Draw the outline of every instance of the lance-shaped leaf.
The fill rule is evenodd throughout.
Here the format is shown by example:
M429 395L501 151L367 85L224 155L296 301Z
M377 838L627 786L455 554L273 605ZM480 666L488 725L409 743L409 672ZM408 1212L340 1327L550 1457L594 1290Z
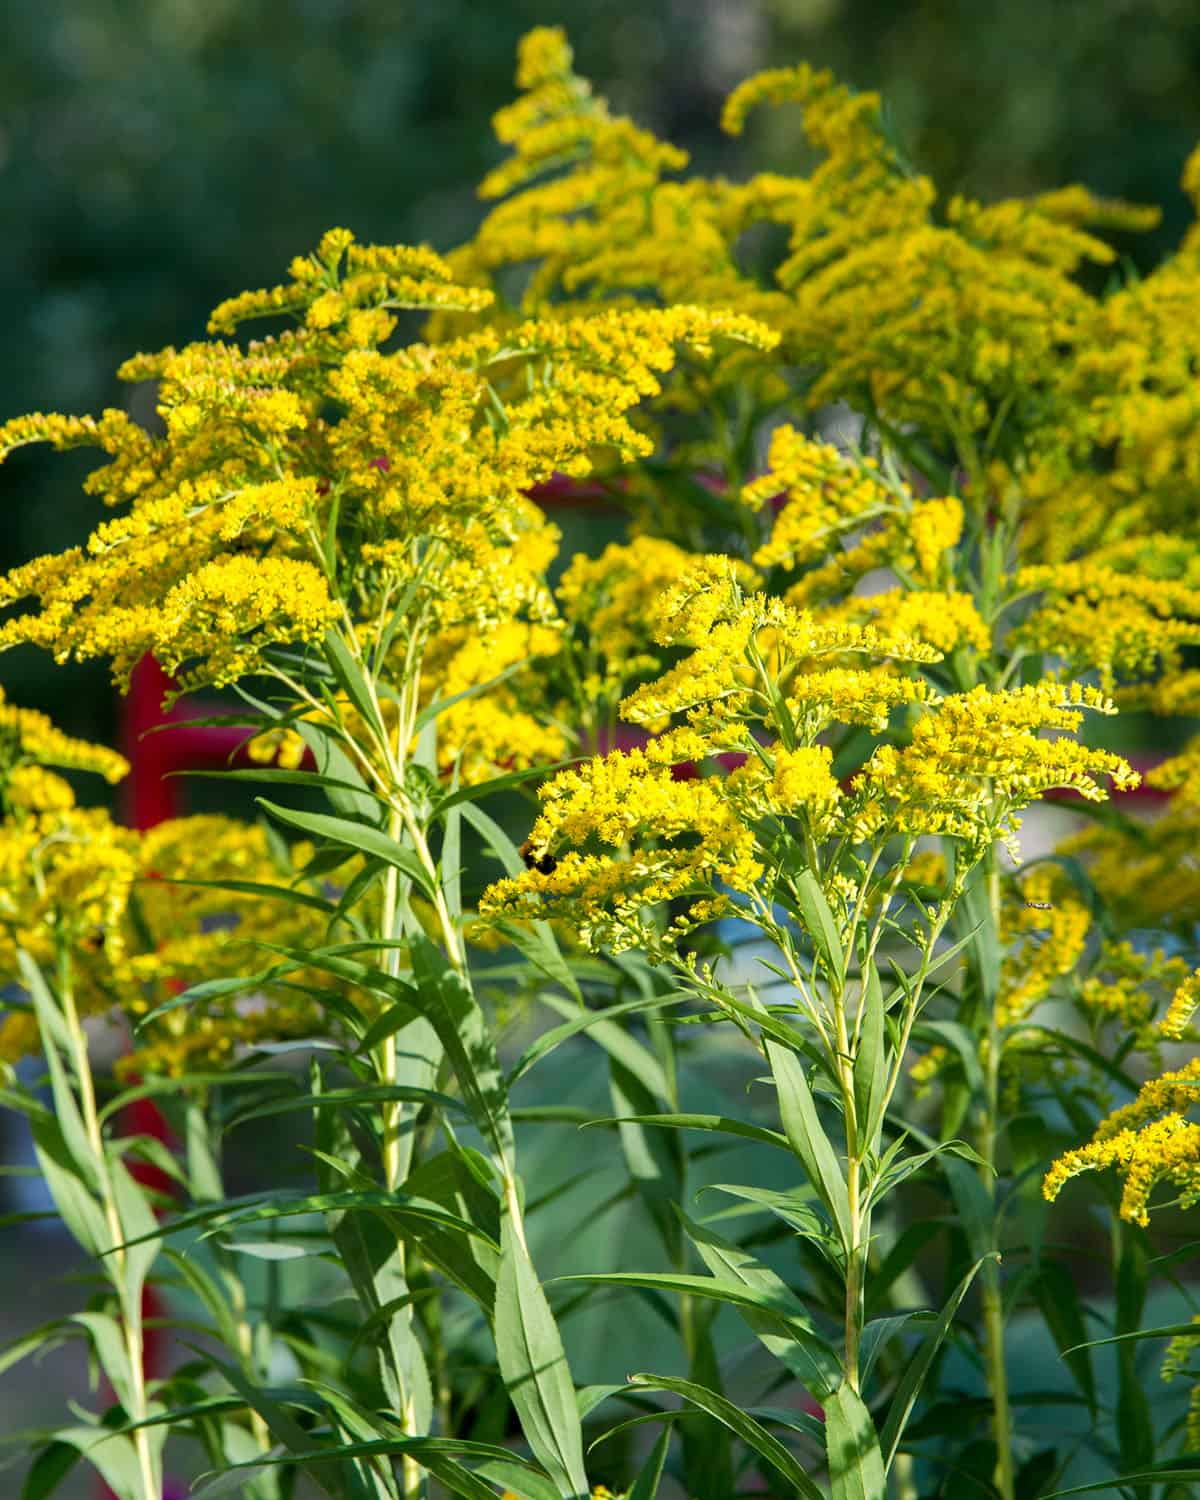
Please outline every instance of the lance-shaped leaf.
M886 1471L890 1469L925 1377L948 1331L960 1304L981 1266L988 1260L998 1261L999 1257L993 1252L976 1261L960 1282L941 1311L935 1324L911 1360L892 1399L887 1419L880 1435L880 1445Z
M843 1382L843 1367L831 1344L813 1327L805 1309L779 1276L746 1251L716 1234L711 1228L684 1217L684 1224L693 1243L718 1285L736 1288L764 1298L757 1306L739 1300L733 1304L764 1345L818 1400L825 1400Z
M843 1383L824 1403L826 1446L832 1500L886 1500L887 1481L879 1440L869 1412L857 1392L847 1383Z
M804 1500L825 1500L822 1492L789 1451L758 1422L727 1399L687 1380L652 1374L635 1374L630 1379L630 1385L639 1389L659 1389L677 1395L722 1423L739 1437L788 1482Z
M811 870L803 868L792 881L800 917L827 972L840 984L844 981L846 970L846 958L836 921L820 883Z
M278 805L264 798L256 798L256 803L266 812L280 822L316 837L353 851L378 858L400 870L431 901L435 894L433 882L415 852L370 823L324 814L303 812Z
M794 1052L766 1038L765 1049L776 1082L781 1117L786 1135L810 1182L837 1228L843 1247L848 1247L851 1241L848 1191L841 1166L822 1126L802 1064Z
M499 1367L531 1450L565 1499L584 1500L589 1491L583 1460L581 1428L574 1389L559 1331L523 1240L507 1213L502 1224L500 1269L496 1289L494 1328Z

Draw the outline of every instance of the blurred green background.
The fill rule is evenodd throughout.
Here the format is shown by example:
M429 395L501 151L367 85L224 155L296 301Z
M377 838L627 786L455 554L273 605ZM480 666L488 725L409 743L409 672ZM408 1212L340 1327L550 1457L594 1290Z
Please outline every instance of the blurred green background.
M330 224L347 224L363 239L425 241L444 249L470 235L480 213L473 186L499 155L488 118L511 97L515 42L532 24L566 24L582 68L618 106L691 150L699 167L735 174L804 163L796 111L761 114L745 141L723 139L716 126L722 95L751 70L805 59L834 68L856 87L881 89L909 156L950 190L994 197L1081 180L1098 191L1163 204L1163 230L1128 249L1143 266L1177 238L1188 209L1176 183L1183 158L1200 134L1200 0L570 0L47 0L0 0L0 419L36 408L87 412L129 398L112 373L127 354L202 335L207 309L234 290L275 282L292 254L309 249ZM82 540L97 508L79 489L85 457L23 450L0 469L0 567ZM111 736L113 701L102 670L53 669L43 657L21 651L0 661L0 678L11 698L49 709L78 734Z

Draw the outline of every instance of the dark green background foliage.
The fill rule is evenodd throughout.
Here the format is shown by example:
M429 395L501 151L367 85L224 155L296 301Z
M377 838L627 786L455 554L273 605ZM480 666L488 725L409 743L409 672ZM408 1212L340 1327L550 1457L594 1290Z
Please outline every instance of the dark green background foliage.
M0 0L0 194L4 240L0 255L0 419L31 409L93 410L128 398L112 372L128 353L201 336L207 309L236 289L270 283L331 224L347 224L363 239L428 241L443 249L470 235L479 215L473 186L498 156L488 117L511 96L515 42L532 24L566 24L583 70L618 106L691 150L700 168L738 174L754 164L792 169L805 160L795 111L761 115L745 142L725 140L716 125L722 95L747 72L808 58L886 96L899 140L944 189L994 197L1082 180L1098 191L1164 204L1164 229L1127 251L1144 264L1176 238L1187 211L1176 177L1200 130L1200 7L1195 0L909 0L419 0ZM87 460L35 450L15 455L0 473L0 566L80 540L96 514L77 486ZM12 698L50 708L70 730L104 738L112 733L111 699L102 671L49 670L41 657L10 655L0 672Z

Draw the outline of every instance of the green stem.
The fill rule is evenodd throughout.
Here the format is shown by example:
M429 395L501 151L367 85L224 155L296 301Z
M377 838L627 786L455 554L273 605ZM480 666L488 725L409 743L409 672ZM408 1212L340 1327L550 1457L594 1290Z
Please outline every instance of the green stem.
M990 1258L981 1269L981 1294L984 1342L984 1368L992 1409L992 1428L996 1449L995 1486L1003 1500L1016 1500L1012 1447L1013 1430L1005 1355L1004 1313L999 1258ZM991 1207L991 1239L988 1249L999 1252L996 1211L996 1173L1001 1042L994 993L985 998L986 1018L985 1095L979 1133L980 1177ZM987 918L995 932L999 923L999 873L993 850L988 853L985 874L987 885Z
M123 1246L127 1237L121 1222L97 1109L87 1041L80 1021L69 982L64 971L60 985L62 1012L71 1043L81 1116L96 1160L102 1209L113 1246ZM143 1424L149 1414L145 1380L143 1326L140 1287L131 1287L126 1276L128 1258L125 1249L119 1248L113 1251L108 1272L119 1299L124 1350L129 1369L129 1386L132 1410L127 1414L131 1422ZM131 1434L137 1459L139 1480L144 1500L161 1500L161 1486L147 1428L139 1424Z
M869 1244L867 1217L862 1205L862 1149L854 1088L854 1068L843 991L832 996L837 1046L837 1071L842 1098L847 1164L848 1233L844 1314L844 1363L847 1382L856 1393L860 1388L859 1353L863 1321L866 1260Z

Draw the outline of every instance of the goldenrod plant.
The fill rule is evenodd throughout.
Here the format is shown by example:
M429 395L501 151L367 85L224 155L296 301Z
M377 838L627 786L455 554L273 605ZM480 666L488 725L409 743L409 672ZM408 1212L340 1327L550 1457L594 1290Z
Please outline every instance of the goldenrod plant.
M149 652L188 689L225 688L250 758L227 782L259 787L255 819L197 815L137 835L84 808L55 767L121 777L120 757L70 741L33 712L0 705L5 1102L26 1114L59 1213L107 1284L85 1313L22 1340L9 1362L81 1328L112 1388L111 1406L45 1435L26 1493L45 1497L80 1453L128 1500L158 1500L164 1462L207 1471L194 1493L290 1497L298 1479L339 1500L789 1495L865 1500L1129 1493L1179 1500L1200 1476L1198 1422L1146 1390L1144 1356L1165 1340L1165 1377L1195 1369L1197 1324L1143 1318L1154 1272L1186 1261L1177 1247L1153 1254L1151 1208L1200 1199L1196 1040L1198 751L1173 722L1200 715L1200 406L1200 236L1139 282L1122 270L1105 234L1150 226L1154 213L1073 187L1016 202L943 201L885 129L879 102L803 65L759 75L733 92L722 123L736 134L760 106L799 107L820 163L811 175L712 180L592 93L559 29L539 27L521 44L517 100L495 117L507 156L480 189L497 204L458 250L364 245L334 229L275 286L216 308L207 341L128 360L122 378L155 384L160 431L111 409L97 419L35 414L0 427L0 454L28 441L103 451L86 487L116 511L78 549L29 562L0 581L0 644L109 661L118 687ZM537 495L573 485L628 517L625 536L570 558ZM225 1138L269 1118L304 1138L254 1194L227 1196ZM1167 807L1150 823L1125 810L1142 778L1121 752L1119 711L1178 751L1148 774ZM628 1378L606 1381L575 1320L625 1298L658 1321L643 1347L636 1317L612 1335ZM152 1275L165 1293L185 1351L165 1375L144 1377L141 1288ZM123 1104L152 1094L170 1117L180 1150L118 1132ZM1057 847L1026 848L1021 819L1054 797L1075 821ZM108 1077L94 1063L88 1028L126 1027L133 1047ZM582 1056L608 1101L565 1095L550 1060ZM141 1187L125 1163L141 1155L171 1177L174 1198ZM589 1179L617 1184L578 1224L565 1206ZM14 1069L30 1055L49 1072L50 1108ZM1102 1240L1113 1283L1075 1277ZM1089 1170L1093 1198L1046 1203ZM1036 1381L1012 1353L1042 1338ZM548 1132L573 1170L546 1176Z

